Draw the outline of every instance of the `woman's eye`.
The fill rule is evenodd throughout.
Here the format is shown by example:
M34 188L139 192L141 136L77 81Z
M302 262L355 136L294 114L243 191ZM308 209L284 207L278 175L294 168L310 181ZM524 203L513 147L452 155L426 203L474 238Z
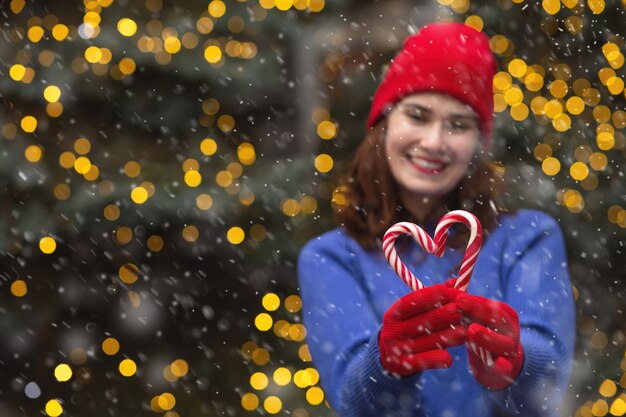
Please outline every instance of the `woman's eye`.
M407 116L412 119L418 121L424 121L424 115L421 113L417 113L413 112L411 113L407 113Z
M474 129L476 126L472 123L470 123L462 121L451 121L449 124L451 130L454 131L459 132L463 132Z

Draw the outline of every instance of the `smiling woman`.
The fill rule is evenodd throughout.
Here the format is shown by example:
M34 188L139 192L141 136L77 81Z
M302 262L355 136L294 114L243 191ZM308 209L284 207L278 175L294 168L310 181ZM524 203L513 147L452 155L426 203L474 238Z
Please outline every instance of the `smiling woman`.
M298 269L309 349L332 407L342 416L490 416L537 415L556 416L570 375L574 337L574 307L562 236L557 223L544 213L530 210L507 212L496 207L502 180L487 158L493 122L492 80L497 67L486 36L463 24L431 24L407 38L375 93L368 121L369 130L356 155L344 186L346 202L337 209L341 226L309 242L300 253ZM403 260L427 288L412 291L394 276L381 251L381 236L397 221L420 223L431 235L441 215L456 209L470 210L479 218L485 232L483 248L476 260L473 279L465 292L452 287L463 255L459 247L468 240L467 229L455 230L442 257L435 260L419 253L416 243L405 244Z

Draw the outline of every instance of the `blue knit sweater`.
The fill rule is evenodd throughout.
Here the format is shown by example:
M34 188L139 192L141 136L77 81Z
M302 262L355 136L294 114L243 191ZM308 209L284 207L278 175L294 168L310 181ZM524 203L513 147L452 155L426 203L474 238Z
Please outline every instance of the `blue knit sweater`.
M518 312L525 358L520 375L510 387L500 391L490 391L477 382L469 372L465 346L448 348L454 360L451 368L425 371L406 378L397 378L386 373L380 363L377 339L384 312L396 300L410 291L388 265L380 249L365 250L339 227L308 242L299 256L298 269L303 307L303 319L307 329L307 339L314 363L320 374L322 386L333 409L342 417L425 416L555 416L567 386L571 369L575 334L575 312L562 235L558 225L550 216L537 211L521 210L512 215L503 215L482 248L468 289L469 293L506 302ZM442 259L425 253L415 245L401 256L405 263L426 286L441 283L458 272L453 268L460 263L465 249L447 248ZM433 236L435 224L424 229Z

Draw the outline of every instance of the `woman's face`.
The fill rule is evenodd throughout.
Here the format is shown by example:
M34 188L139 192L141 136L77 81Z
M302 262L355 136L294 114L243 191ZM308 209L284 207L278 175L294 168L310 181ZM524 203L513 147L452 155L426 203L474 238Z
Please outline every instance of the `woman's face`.
M388 115L385 142L385 149L391 173L400 187L402 194L406 197L440 197L452 190L466 174L471 160L479 147L479 117L469 106L446 94L427 92L410 95L401 100Z

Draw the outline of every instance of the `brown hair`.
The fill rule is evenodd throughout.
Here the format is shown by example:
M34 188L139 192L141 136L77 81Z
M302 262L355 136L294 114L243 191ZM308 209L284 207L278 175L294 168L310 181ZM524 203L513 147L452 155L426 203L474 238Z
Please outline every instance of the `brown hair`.
M343 182L341 189L345 196L345 204L336 206L335 214L350 235L363 247L369 249L377 246L386 230L395 223L400 221L419 222L401 204L398 186L389 168L385 152L384 140L386 123L384 118L366 133L365 138L357 150L350 172ZM497 223L497 215L507 210L499 208L497 198L503 190L503 174L482 154L475 157L471 164L470 171L451 192L447 194L443 203L448 211L459 209L468 210L477 216L483 228L484 241ZM459 247L468 242L469 230L465 227L458 227L458 233L450 237L448 246ZM425 220L438 220L435 216L442 214L438 211L429 214Z

